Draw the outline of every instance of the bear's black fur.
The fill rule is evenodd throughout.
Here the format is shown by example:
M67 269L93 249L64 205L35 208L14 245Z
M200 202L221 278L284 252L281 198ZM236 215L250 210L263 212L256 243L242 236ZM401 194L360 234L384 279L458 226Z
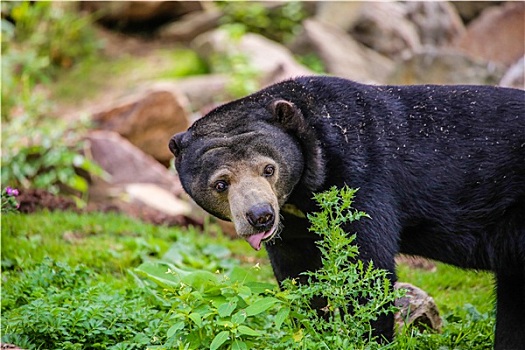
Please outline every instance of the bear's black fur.
M242 233L256 249L261 240L270 239L265 245L278 281L320 267L320 256L315 244L317 237L309 231L306 219L283 209L283 204L293 205L305 214L317 210L311 194L334 186L359 188L354 207L369 214L371 218L352 223L346 230L356 234L361 258L389 271L395 280L394 256L398 253L419 255L461 267L494 271L497 285L497 315L495 345L496 349L525 349L525 93L520 90L483 86L369 86L338 78L322 77L303 77L276 84L247 97L219 107L197 122L185 133L174 136L169 146L177 157L176 164L184 188L202 207L225 219L240 220L229 212L235 209L236 203L223 204L229 199L202 189L210 186L208 177L213 169L245 159L244 170L252 156L275 160L275 165L283 174L285 184L280 184L281 177L269 184L276 195L280 214L267 209L261 221L265 232L255 239L256 230ZM391 314L375 324L377 333L392 339L393 319ZM274 229L269 228L279 214L284 228L277 239L273 239ZM234 189L235 184L226 179L222 182Z

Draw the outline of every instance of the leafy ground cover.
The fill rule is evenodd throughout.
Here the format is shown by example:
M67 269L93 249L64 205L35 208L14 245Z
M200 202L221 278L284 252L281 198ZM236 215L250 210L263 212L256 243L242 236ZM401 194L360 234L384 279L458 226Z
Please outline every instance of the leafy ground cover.
M27 349L312 349L485 349L491 347L494 322L490 275L464 271L439 264L436 272L409 269L406 265L399 268L400 279L418 285L434 296L444 317L444 329L442 335L405 326L393 344L382 346L373 341L362 342L363 335L368 333L367 323L377 310L386 306L392 295L384 294L383 275L370 271L361 265L354 265L349 268L337 264L342 255L353 256L352 238L338 233L338 223L330 226L332 249L327 249L326 268L317 275L312 276L318 283L302 289L291 281L286 290L280 291L275 284L269 264L263 253L252 251L243 241L233 241L220 235L212 237L192 229L169 228L145 224L120 215L96 213L41 212L29 215L7 213L2 216L2 342L13 343ZM307 302L314 294L325 293L335 311L343 309L342 299L359 294L359 289L377 298L354 319L336 312L326 321L310 311ZM355 220L361 215L344 206L352 203L335 200L333 192L330 202L338 205L335 211L347 214L328 219ZM326 213L333 209L324 208L325 218L317 219L317 225L327 226ZM357 288L359 280L364 282Z

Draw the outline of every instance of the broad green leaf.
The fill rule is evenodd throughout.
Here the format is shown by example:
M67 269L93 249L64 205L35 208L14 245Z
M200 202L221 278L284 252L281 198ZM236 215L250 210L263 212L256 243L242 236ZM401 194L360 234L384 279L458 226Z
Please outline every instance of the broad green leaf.
M218 312L220 317L226 317L230 316L235 309L236 309L238 300L237 298L233 298L230 300L222 304L218 307Z
M245 310L240 310L237 312L231 317L231 321L236 324L242 324L246 319L247 315Z
M251 289L247 286L241 285L238 289L237 294L242 298L247 298L251 296L252 294L252 293Z
M286 307L282 307L277 313L275 317L275 323L277 328L280 328L284 321L288 316L290 312L290 308Z
M265 311L277 303L280 302L278 299L271 297L267 297L256 301L256 302L250 305L246 308L246 312L247 316L251 316L259 314Z
M164 260L172 263L179 266L183 265L184 256L189 253L192 253L190 247L182 242L176 242L171 245L171 246L167 252L163 255L162 260Z
M218 280L217 275L207 271L199 270L201 271L196 271L189 273L182 278L182 282L183 282L201 291L205 291L211 288L216 286L218 284Z
M194 312L190 314L189 317L199 328L202 327L202 318L200 314L195 312Z
M250 336L261 336L262 334L260 332L256 331L249 327L244 325L240 325L238 328L239 333Z
M67 179L67 185L74 189L83 193L85 193L86 192L88 188L88 184L86 180L82 177L77 175L73 175Z
M134 271L139 275L147 278L164 288L175 288L180 287L181 277L190 273L190 272L179 269L172 265L167 263L159 262L145 262L135 269Z
M231 251L227 248L222 245L218 244L207 244L202 250L203 254L210 255L218 259L225 259L231 256Z
M234 325L231 321L225 320L218 320L217 323L217 325L224 327L230 328L234 327Z
M184 329L184 323L185 322L182 321L178 322L168 329L167 334L167 338L169 338L173 337L176 333L178 331Z
M229 274L228 276L232 282L239 282L247 284L247 282L251 282L256 280L252 269L242 268L244 267L235 266Z
M228 340L229 336L229 331L221 331L221 332L217 334L211 343L210 348L210 350L215 350L217 349Z
M246 343L242 341L238 340L235 340L232 345L232 350L248 350L248 347Z

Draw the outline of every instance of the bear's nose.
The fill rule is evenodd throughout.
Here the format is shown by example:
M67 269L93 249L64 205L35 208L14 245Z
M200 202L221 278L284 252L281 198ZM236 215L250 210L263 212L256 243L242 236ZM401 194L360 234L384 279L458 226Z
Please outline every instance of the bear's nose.
M270 230L274 223L274 213L272 208L269 204L265 203L263 204L259 204L252 206L246 214L247 219L250 224L260 232Z

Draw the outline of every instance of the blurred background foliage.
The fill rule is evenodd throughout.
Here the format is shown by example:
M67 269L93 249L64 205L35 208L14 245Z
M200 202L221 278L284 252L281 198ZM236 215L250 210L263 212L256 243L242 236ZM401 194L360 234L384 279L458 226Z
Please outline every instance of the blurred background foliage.
M2 17L1 21L2 35L2 113L2 184L22 188L43 188L55 194L61 191L77 195L80 204L88 188L87 180L80 175L78 170L82 169L88 173L101 175L101 170L81 153L82 147L81 135L89 125L85 122L69 122L50 116L50 102L42 86L51 84L60 70L68 70L80 62L94 57L100 48L100 44L91 25L94 19L90 16L79 16L70 3L13 1L1 3Z

